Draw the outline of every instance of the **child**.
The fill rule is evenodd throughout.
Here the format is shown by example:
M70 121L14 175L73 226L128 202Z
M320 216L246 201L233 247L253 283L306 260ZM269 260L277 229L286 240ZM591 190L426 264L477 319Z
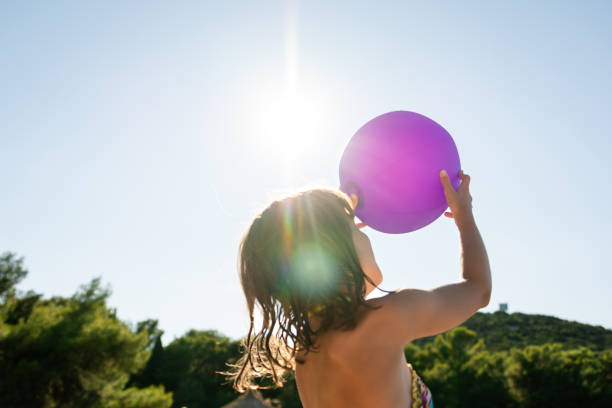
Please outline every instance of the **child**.
M375 407L380 408L433 407L431 392L405 359L404 347L413 340L442 333L462 323L490 301L491 285L490 267L484 244L477 228L472 212L469 188L470 176L460 172L461 185L455 191L444 169L439 175L450 210L445 216L453 218L458 228L462 247L461 261L462 281L430 290L402 289L374 299L364 299L382 280L382 274L376 263L368 237L361 229L366 225L354 222L354 208L358 205L356 196L349 197L342 192L329 189L310 190L274 202L257 216L241 240L239 251L239 272L251 320L248 336L242 341L243 355L227 374L239 392L252 388L267 388L253 382L257 377L271 378L275 386L282 386L284 372L295 369L299 395L304 408L343 407ZM254 308L256 303L263 315L262 328L254 334Z

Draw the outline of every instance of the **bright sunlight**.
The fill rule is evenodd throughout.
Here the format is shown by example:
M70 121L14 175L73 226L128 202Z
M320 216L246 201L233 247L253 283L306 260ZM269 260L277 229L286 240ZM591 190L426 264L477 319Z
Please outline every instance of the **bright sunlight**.
M292 89L288 87L281 90L265 90L256 94L252 104L252 133L255 147L270 160L281 160L288 165L300 160L303 155L309 152L315 151L317 146L328 132L330 118L325 114L331 111L325 104L328 100L322 92L315 91L311 88L307 91L296 88Z

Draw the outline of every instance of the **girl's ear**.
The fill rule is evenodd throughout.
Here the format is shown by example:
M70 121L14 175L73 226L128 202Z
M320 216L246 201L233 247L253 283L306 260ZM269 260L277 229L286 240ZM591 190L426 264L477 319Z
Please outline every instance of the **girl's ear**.
M351 194L350 197L352 204L353 209L354 211L358 204L358 196L355 194Z
M357 206L358 198L356 194L350 194L343 192L340 186L338 186L338 190L347 195L348 195L353 205L353 209Z

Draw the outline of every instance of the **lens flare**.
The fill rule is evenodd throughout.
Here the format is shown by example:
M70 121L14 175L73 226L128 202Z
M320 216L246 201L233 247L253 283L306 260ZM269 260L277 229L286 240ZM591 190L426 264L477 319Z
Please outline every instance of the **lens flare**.
M305 296L323 296L333 291L338 283L338 272L339 268L337 262L332 256L319 246L314 244L303 244L296 252L290 265L289 272L295 285L295 289Z

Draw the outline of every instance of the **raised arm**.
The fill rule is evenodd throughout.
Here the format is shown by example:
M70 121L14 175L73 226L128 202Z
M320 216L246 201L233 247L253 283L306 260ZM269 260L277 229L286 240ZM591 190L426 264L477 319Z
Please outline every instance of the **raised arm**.
M381 311L384 320L387 326L384 330L388 333L390 341L403 345L415 339L438 334L457 326L473 315L476 311L489 303L492 285L489 262L485 247L474 218L471 204L472 198L469 191L470 176L460 173L462 183L455 192L446 173L442 170L440 177L451 212L446 212L445 216L454 219L459 231L461 246L461 281L429 290L407 289L398 291L385 297Z

